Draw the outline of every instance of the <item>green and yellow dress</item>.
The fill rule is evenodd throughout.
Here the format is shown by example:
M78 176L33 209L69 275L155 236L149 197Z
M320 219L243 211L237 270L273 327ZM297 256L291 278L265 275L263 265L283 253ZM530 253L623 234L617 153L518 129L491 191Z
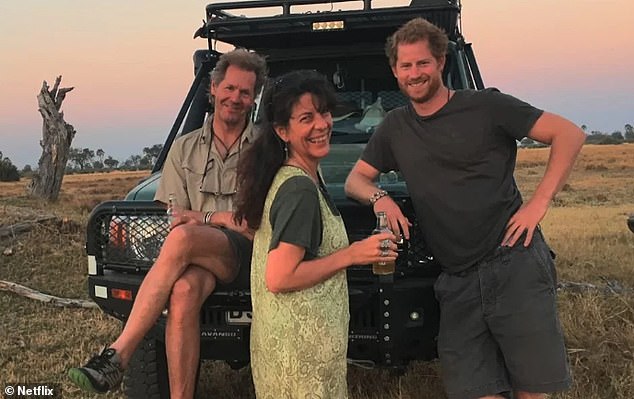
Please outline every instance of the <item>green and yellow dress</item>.
M251 291L253 306L253 320L251 330L251 363L257 399L347 399L346 362L349 314L347 283L345 271L341 271L329 279L310 288L288 293L273 294L267 290L265 282L265 269L269 250L277 247L280 241L296 244L306 248L305 260L325 256L349 244L343 221L330 200L301 169L284 165L276 175L266 198L261 225L255 235L251 268Z

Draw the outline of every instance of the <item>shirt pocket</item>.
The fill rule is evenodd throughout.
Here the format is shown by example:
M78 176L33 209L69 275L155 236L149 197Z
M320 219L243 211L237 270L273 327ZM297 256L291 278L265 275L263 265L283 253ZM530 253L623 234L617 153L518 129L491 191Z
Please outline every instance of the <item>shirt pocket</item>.
M197 168L185 165L184 167L188 176L188 184L191 181L200 192L217 196L226 196L233 195L237 192L236 188L237 184L237 162L225 162L224 165L217 158L211 158L207 164L206 172L201 167Z
M205 172L204 166L200 164L195 164L188 160L184 160L181 165L185 175L186 185L188 187L188 191L195 190L203 193L203 187L209 179L209 173L210 169L213 169L214 160L210 160L207 167L207 172Z

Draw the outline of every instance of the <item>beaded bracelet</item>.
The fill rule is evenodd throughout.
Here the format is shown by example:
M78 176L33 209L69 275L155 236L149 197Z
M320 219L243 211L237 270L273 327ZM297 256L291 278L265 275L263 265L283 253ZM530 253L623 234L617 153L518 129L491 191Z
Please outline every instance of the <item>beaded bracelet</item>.
M369 199L370 204L373 205L381 198L388 195L388 192L384 190L379 190L372 194L372 195Z

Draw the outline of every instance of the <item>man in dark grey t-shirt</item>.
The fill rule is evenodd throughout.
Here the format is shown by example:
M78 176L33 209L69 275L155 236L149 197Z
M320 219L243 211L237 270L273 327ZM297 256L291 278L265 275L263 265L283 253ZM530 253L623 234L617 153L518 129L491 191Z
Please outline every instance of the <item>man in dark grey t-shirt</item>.
M570 375L556 305L556 279L552 254L538 227L552 199L564 184L585 138L583 132L567 119L544 111L494 89L479 91L452 91L443 85L442 76L448 39L443 32L419 17L407 23L388 39L386 50L392 70L402 91L410 100L409 105L391 111L375 132L346 182L346 194L362 202L372 204L375 211L386 211L391 229L409 238L410 223L387 193L377 188L374 181L380 172L399 169L405 178L424 237L443 269L434 288L441 307L441 316L438 346L444 380L449 398L497 398L512 390L518 399L545 398L544 393L566 389L570 384ZM516 156L516 142L525 136L552 146L546 172L532 197L524 203L513 178Z

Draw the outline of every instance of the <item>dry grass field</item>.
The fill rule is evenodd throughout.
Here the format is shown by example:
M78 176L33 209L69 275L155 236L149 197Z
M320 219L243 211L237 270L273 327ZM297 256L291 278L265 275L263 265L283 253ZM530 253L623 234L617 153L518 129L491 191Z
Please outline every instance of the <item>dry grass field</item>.
M634 236L626 227L627 214L634 213L634 145L585 146L568 184L556 199L543 222L543 229L557 255L557 264L560 281L592 284L602 289L584 291L563 288L559 293L560 310L574 376L574 385L570 391L552 397L572 399L634 399ZM85 235L83 228L91 208L102 200L121 198L147 173L112 173L65 176L60 203L49 204L29 199L24 196L24 183L0 183L0 227L35 218L39 215L55 215L61 223L42 224L32 231L0 240L0 279L12 281L61 297L86 298L86 260L83 250ZM0 291L0 385L10 382L35 382L60 384L66 398L90 398L66 382L65 371L69 366L80 364L101 345L110 342L120 329L120 323L96 310L59 308ZM399 377L385 371L349 368L350 395L351 399L444 398L436 362L413 363L404 376ZM237 372L218 362L206 362L203 368L199 398L253 398L248 367ZM520 150L516 178L526 198L532 192L544 171L548 149ZM123 397L118 391L104 397L113 398ZM9 249L12 255L1 255Z

